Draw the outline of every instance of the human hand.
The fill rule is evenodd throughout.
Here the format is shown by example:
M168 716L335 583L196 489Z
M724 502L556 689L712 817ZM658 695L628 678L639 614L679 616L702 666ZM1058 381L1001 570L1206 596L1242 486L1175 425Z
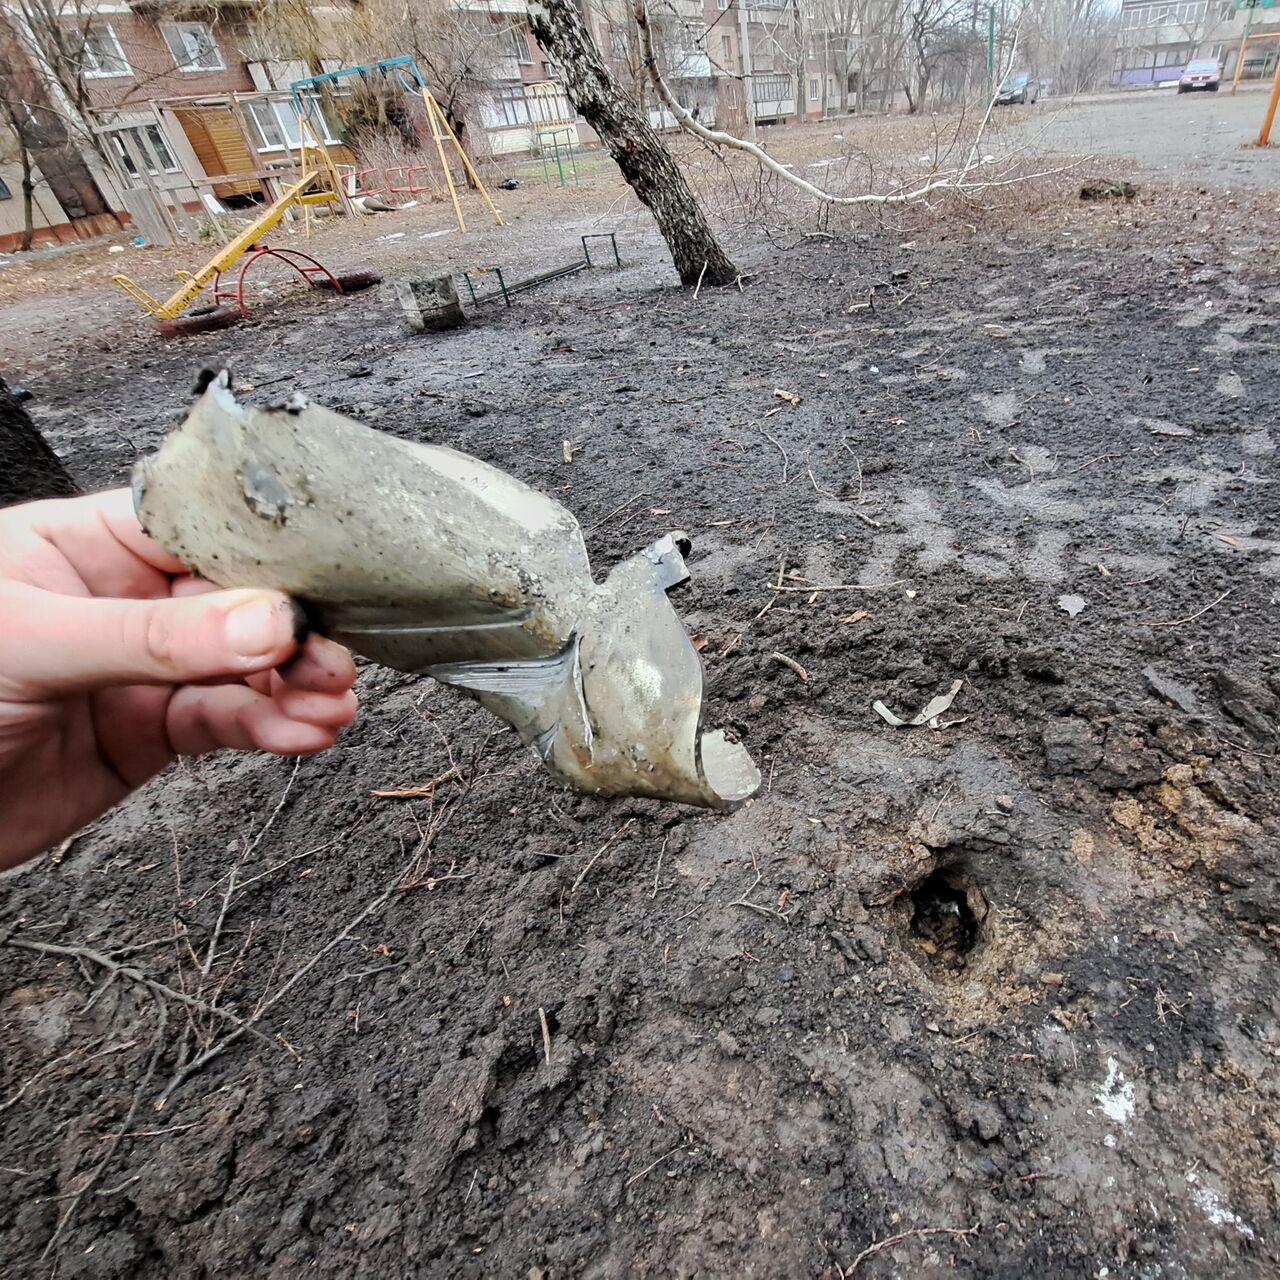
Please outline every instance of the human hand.
M220 590L196 578L141 531L127 489L83 497L50 500L0 510L0 867L16 864L54 845L110 808L180 755L254 748L286 756L309 755L330 747L355 714L354 663L345 649L324 638L304 635L301 611L282 593L262 590Z

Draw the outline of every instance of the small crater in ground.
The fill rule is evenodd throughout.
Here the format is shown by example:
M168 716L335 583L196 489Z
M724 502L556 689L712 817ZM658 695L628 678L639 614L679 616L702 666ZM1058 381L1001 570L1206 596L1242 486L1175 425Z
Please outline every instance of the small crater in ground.
M984 895L968 874L953 867L937 869L910 891L912 907L909 934L914 947L923 953L930 966L949 973L959 973L965 969L972 954L983 942L987 905Z

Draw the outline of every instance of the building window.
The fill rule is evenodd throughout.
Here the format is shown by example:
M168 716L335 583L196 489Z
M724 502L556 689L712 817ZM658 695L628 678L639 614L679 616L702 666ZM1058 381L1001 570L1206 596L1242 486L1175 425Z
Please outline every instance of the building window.
M302 130L298 115L290 100L259 100L244 103L254 128L256 148L261 152L282 151L286 149L297 150L302 147ZM318 122L326 144L337 144L339 140L335 138L317 103L312 102L308 113L313 133Z
M225 64L208 26L197 22L165 23L162 28L165 41L179 71L186 72L213 71L224 69Z
M815 101L819 98L821 90L819 77L811 77L809 80L809 96L811 101Z
M766 74L753 77L753 98L757 104L776 104L792 96L791 76L784 74Z
M180 166L169 147L162 129L158 125L152 124L143 126L134 132L141 134L145 149L150 161L154 161L159 169L165 172L180 172Z
M181 172L181 167L173 154L163 130L156 123L114 130L109 135L111 145L124 170L133 178L139 178L138 157L141 161L150 175ZM126 145L126 138L131 145Z
M531 64L533 60L531 55L523 26L516 24L506 29L504 34L508 55L515 58L519 64Z
M573 120L573 111L564 93L558 85L529 87L526 97L531 123L539 125L562 125Z
M84 29L81 59L85 78L125 77L132 74L118 39L110 26L102 23L92 23Z
M491 127L499 128L526 125L530 122L529 105L522 86L499 88L490 93L486 122Z
M624 59L628 56L628 42L626 29L611 28L608 33L610 54L615 58Z

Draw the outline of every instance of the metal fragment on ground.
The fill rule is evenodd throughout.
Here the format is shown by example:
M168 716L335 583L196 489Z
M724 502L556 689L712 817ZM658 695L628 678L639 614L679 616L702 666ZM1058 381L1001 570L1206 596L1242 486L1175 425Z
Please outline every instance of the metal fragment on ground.
M940 716L949 709L962 686L963 681L957 680L951 686L947 693L936 696L912 719L902 719L886 707L884 703L878 700L872 704L874 710L888 723L894 727L918 727L926 725L935 729L941 727L938 722Z
M757 791L761 778L745 749L722 731L701 732L703 680L700 660L666 592L689 577L683 558L691 546L683 533L668 533L594 583L579 523L564 507L493 466L454 450L399 440L299 398L269 410L237 403L224 372L199 399L188 418L135 473L135 501L141 523L161 545L221 587L274 587L302 601L315 628L369 659L471 692L485 707L513 726L556 778L583 792L654 797L725 810L737 807Z

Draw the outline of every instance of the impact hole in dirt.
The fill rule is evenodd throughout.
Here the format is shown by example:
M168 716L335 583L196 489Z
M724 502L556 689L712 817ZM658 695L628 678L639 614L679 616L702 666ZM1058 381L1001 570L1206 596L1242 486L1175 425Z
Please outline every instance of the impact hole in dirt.
M962 972L984 940L984 925L988 912L986 899L972 877L960 869L952 867L935 870L910 891L911 913L909 932L914 945L923 953L930 965L951 973Z

